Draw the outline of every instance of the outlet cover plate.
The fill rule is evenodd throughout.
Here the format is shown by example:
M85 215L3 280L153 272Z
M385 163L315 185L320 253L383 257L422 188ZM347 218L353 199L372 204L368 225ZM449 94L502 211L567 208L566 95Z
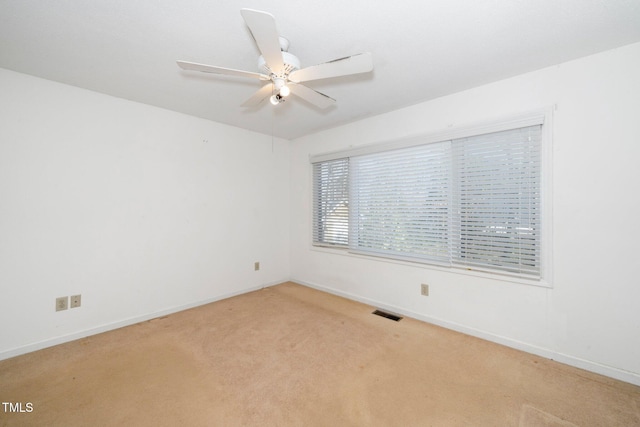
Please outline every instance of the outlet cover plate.
M424 296L429 296L429 285L427 284L421 284L421 294Z
M68 310L68 297L66 296L64 297L60 297L56 298L56 311Z

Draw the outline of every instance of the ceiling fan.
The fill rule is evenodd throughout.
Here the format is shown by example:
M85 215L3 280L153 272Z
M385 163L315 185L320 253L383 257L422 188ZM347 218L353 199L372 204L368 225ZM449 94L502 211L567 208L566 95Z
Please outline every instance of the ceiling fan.
M322 93L301 84L304 82L348 75L370 72L373 68L372 53L363 53L342 58L301 69L299 59L294 55L288 52L289 42L278 34L274 16L266 12L245 8L240 11L262 55L258 58L258 66L259 72L244 71L178 60L177 63L181 69L233 76L253 78L266 82L256 93L241 105L245 107L256 107L265 99L269 97L271 104L276 105L284 101L289 94L293 94L320 108L326 108L334 104L336 100Z

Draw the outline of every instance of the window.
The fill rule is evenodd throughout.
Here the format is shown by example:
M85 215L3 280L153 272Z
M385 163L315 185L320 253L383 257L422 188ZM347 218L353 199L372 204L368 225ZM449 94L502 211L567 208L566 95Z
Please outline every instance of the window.
M355 251L398 258L447 262L449 254L448 234L451 160L450 144L445 142L361 156L351 158L351 183L350 242L350 247Z
M527 278L541 279L542 273L542 129L544 116L537 117L487 128L459 132L454 138L418 138L313 157L313 244L348 248L351 252L467 269L513 274Z
M349 158L343 158L314 164L313 171L313 192L314 196L313 203L313 238L314 242L329 245L347 246L348 242L348 186Z

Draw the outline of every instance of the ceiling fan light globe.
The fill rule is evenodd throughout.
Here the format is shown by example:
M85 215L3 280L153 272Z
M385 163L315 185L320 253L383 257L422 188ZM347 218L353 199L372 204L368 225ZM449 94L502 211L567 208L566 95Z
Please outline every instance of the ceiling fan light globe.
M280 101L279 100L277 96L278 95L272 95L270 98L270 103L273 105L278 105Z
M290 88L287 86L285 85L280 88L280 92L279 92L281 96L285 97L289 95L290 93Z

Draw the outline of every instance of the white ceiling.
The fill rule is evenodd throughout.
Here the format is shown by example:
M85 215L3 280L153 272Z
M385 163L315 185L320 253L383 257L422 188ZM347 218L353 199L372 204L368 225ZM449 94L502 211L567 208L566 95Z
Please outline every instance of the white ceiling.
M242 1L162 0L0 0L0 67L256 131L290 139L310 133L605 50L640 41L640 0L409 0L378 2L359 0L246 0ZM366 51L373 53L374 73L311 82L307 85L338 100L337 105L322 111L295 97L273 108L267 101L260 108L248 110L239 106L261 85L255 80L182 71L175 65L177 59L257 72L258 51L238 10L244 7L267 11L275 16L280 34L290 40L289 51L299 57L303 67Z

